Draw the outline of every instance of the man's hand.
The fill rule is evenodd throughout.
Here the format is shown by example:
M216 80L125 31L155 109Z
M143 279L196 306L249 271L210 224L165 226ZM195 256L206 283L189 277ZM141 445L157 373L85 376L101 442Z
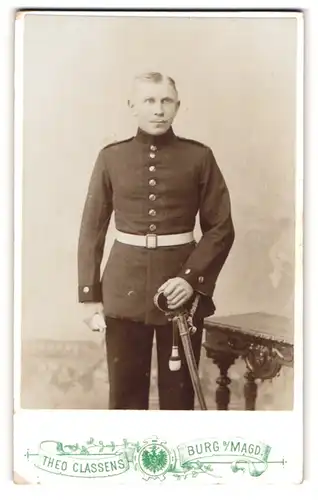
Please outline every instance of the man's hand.
M84 312L85 317L84 321L92 331L97 331L101 332L105 330L106 326L104 317L103 304L99 303L84 303L82 305Z
M180 277L176 277L168 280L158 289L158 292L163 292L167 300L168 308L173 310L180 307L190 299L194 291L191 285L184 279Z

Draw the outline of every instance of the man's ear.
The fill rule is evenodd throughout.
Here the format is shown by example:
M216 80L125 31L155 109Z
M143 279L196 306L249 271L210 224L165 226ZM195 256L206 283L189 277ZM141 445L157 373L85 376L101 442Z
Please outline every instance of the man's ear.
M181 104L179 100L176 104L176 110L175 114L176 116L179 110L180 106L180 104Z
M128 106L132 112L135 117L136 113L134 102L132 100L128 100L127 102Z

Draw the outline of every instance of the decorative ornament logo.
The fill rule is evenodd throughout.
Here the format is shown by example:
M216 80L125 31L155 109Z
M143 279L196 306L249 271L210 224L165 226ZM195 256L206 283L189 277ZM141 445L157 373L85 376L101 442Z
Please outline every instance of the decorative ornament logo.
M143 441L146 443L135 456L135 469L140 471L145 479L155 479L164 480L165 474L175 467L176 458L174 452L166 446L166 442L164 441L160 442L157 437Z

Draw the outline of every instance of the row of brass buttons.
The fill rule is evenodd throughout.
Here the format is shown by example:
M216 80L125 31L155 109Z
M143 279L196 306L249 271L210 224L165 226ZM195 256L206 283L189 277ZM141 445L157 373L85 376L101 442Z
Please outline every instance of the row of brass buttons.
M155 154L154 152L157 151L157 147L155 145L151 145L149 150L153 151L149 154L150 159L154 159L156 155ZM156 216L157 213L155 209L151 208L150 210L149 208L148 214L152 217ZM157 196L153 193L149 193L149 200L153 202L156 201ZM154 187L157 185L157 181L153 178L149 180L149 186ZM155 224L150 224L148 229L152 232L156 231L157 228ZM153 165L149 166L149 172L155 172L157 168Z

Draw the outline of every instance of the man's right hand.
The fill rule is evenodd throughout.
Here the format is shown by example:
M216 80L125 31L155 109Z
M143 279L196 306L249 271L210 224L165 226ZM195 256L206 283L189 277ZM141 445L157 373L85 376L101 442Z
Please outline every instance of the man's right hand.
M82 304L84 312L84 321L87 325L92 331L97 331L101 332L105 330L106 326L104 316L103 303L96 303L88 302Z

